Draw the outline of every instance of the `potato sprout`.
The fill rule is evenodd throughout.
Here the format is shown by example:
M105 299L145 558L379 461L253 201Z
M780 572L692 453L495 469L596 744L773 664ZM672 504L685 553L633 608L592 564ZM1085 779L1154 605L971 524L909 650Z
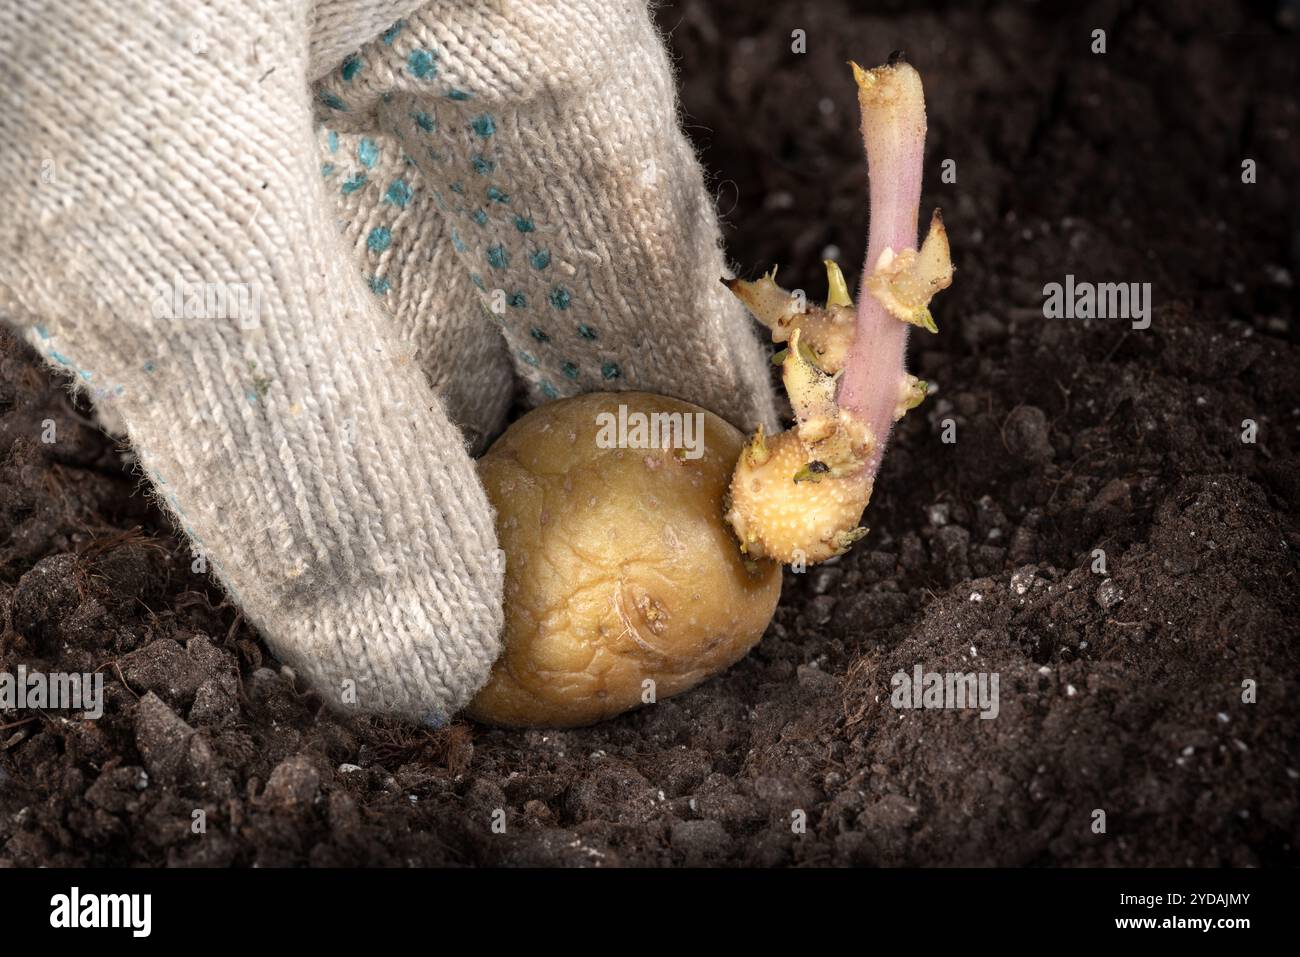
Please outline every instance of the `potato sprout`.
M842 553L867 531L858 524L872 493L875 477L892 424L924 399L927 384L906 373L904 362L909 325L937 332L928 305L934 294L950 285L952 273L947 237L939 211L935 210L925 242L916 250L917 222L926 121L922 86L918 73L897 54L886 65L866 72L854 63L870 177L871 222L860 301L856 313L837 264L826 260L829 290L825 308L811 307L776 284L774 273L755 281L723 280L783 348L773 359L781 363L783 383L797 419L795 427L770 438L760 428L745 448L730 485L727 517L747 554L788 563L822 561Z

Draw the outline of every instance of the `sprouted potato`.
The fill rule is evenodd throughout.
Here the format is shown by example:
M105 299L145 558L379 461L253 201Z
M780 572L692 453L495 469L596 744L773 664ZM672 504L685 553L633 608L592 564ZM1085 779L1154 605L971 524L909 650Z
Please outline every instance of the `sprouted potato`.
M814 307L776 285L774 273L755 281L723 280L783 348L774 356L796 419L794 427L770 437L759 428L749 441L719 417L679 401L641 393L594 394L544 405L517 422L480 462L480 473L497 513L497 532L506 556L505 651L468 711L481 721L510 726L575 726L594 722L688 689L742 657L764 632L780 596L780 562L803 566L839 556L868 531L860 525L893 423L924 400L928 385L905 370L906 341L912 326L936 332L929 300L952 282L948 239L937 210L918 249L917 228L926 119L921 79L899 54L869 72L853 64L870 173L871 219L863 282L856 307L838 265L826 262L829 290L825 307ZM677 441L636 431L637 416L679 416ZM685 425L702 422L703 443L697 450Z

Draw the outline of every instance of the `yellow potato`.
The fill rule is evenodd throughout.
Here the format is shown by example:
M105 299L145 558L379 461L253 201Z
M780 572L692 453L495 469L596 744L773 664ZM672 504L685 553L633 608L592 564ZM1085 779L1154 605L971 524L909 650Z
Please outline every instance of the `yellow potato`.
M745 437L718 416L682 401L644 393L590 394L546 404L517 421L479 462L479 473L496 511L496 532L506 555L504 651L467 713L477 720L494 725L566 727L586 725L685 691L740 659L760 639L776 608L781 584L780 566L768 560L746 563L723 516L723 499Z

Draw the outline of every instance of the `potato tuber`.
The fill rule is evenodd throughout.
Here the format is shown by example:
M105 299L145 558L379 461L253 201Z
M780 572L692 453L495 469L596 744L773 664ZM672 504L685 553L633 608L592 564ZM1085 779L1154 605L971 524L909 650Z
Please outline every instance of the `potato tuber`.
M470 717L495 725L568 727L593 723L654 700L683 692L738 660L760 639L775 610L782 582L779 564L745 559L723 517L722 503L732 469L744 443L743 434L715 415L679 400L644 393L590 394L545 404L517 421L479 462L479 473L495 510L498 539L506 554L505 603L505 648L487 683L469 706ZM641 447L652 432L608 430L619 422L637 425L675 422L691 443L660 441L656 447Z

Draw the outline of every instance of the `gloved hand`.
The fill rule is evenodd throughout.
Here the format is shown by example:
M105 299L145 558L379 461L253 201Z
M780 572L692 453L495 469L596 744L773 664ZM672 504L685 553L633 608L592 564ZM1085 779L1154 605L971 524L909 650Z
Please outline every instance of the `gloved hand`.
M645 389L696 401L744 428L776 424L763 354L742 310L717 280L724 270L716 220L698 164L678 125L668 58L641 1L365 0L3 0L0 73L0 312L124 429L159 499L277 654L335 705L438 723L465 704L485 680L500 647L503 558L495 542L491 511L466 450L500 431L517 375L531 403L600 389Z

